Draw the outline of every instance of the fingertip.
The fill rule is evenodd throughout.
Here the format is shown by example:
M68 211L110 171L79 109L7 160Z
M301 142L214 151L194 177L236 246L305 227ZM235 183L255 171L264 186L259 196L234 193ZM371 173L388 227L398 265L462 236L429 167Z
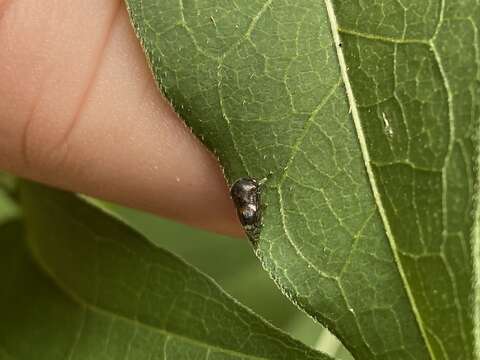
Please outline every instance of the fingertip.
M52 33L47 30L42 35L30 33L36 29L22 29L22 34L31 37L42 36L42 44L52 44L51 36L55 36L55 43L49 48L41 48L45 55L30 59L25 55L38 50L35 42L22 42L19 49L10 44L9 53L14 58L7 58L8 54L0 57L7 64L0 72L0 93L6 95L0 105L0 147L6 156L0 156L0 166L17 174L52 185L98 197L148 211L189 224L232 236L242 236L243 232L238 222L223 174L217 160L193 135L160 94L149 70L142 51L130 25L127 12L123 5L118 10L116 1L88 2L78 1L55 2L57 17L62 17L63 34ZM32 22L46 21L48 15L41 6L26 12L21 16L35 16ZM31 77L35 77L34 90L19 96ZM26 145L31 165L22 164L20 151ZM15 109L27 108L32 110L21 114L16 122L12 122ZM2 134L2 128L4 133L9 133L8 140ZM98 14L93 20L91 14ZM23 17L22 22L30 20Z

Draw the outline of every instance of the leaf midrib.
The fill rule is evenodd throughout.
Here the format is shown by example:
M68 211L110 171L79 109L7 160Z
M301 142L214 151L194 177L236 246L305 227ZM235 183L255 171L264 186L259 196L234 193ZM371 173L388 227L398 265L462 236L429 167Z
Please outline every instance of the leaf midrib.
M474 331L473 329L474 337L474 349L475 353L480 354L480 304L480 280L480 209L480 195L477 193L475 202L474 215L475 217L474 222L474 226L472 234L472 243L473 257L472 255L473 263L473 269L475 278L473 282L474 304L473 315ZM478 170L480 167L480 146L477 146L477 157L476 161ZM477 138L480 138L480 127L477 128ZM480 191L478 183L479 179L477 179L477 192Z
M346 62L341 45L338 23L336 17L335 11L331 0L324 0L326 6L328 18L331 28L334 45L336 50L340 68L346 91L347 96L360 147L375 203L381 217L384 227L394 258L395 262L411 305L412 310L427 350L432 360L436 358L427 337L426 330L421 317L403 268L400 261L395 242L381 199L379 190L372 170L370 155L368 151L365 135L362 128L360 117L353 91L348 74Z

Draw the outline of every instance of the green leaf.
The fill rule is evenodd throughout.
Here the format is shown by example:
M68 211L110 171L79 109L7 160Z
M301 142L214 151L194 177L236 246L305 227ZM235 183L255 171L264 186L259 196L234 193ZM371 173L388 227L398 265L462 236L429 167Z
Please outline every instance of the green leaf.
M111 204L107 204L110 209L131 225L155 244L168 250L184 259L211 277L229 294L272 324L309 346L340 359L352 359L347 357L338 357L335 350L341 346L336 338L330 335L329 341L323 342L319 346L319 340L327 330L292 304L278 289L264 270L252 251L248 242L194 228L146 213ZM222 257L217 257L212 262L212 254L221 253Z
M15 198L14 191L15 193L15 179L11 176L5 173L0 171L0 225L14 218L19 216L19 210L14 198Z
M27 239L25 243L16 236L0 236L2 247L0 270L3 291L0 295L0 350L16 359L154 359L328 359L324 355L311 350L272 327L228 296L210 279L171 254L154 246L137 233L119 221L73 195L31 184L23 184L22 189L22 202L26 217Z
M7 189L11 189L14 185L14 178L10 175L4 172L0 171L0 188Z
M4 223L18 216L19 214L18 208L16 204L11 201L10 197L8 197L1 189L0 192L0 224Z
M474 0L403 1L385 0L370 1L310 0L286 1L258 0L126 0L135 27L158 83L177 111L221 160L230 183L241 177L268 178L263 190L263 225L254 246L265 267L285 293L303 309L331 328L357 358L368 359L473 359L474 332L480 337L480 325L474 325L474 283L479 281L473 271L472 248L478 249L478 229L474 229L474 199L478 176L476 167L478 142L480 38L477 31L480 20L480 5Z

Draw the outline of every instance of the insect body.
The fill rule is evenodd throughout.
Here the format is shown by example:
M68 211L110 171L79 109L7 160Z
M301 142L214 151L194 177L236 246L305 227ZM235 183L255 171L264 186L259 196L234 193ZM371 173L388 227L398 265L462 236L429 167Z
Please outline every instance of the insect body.
M232 185L230 192L231 196L236 206L239 219L242 224L249 235L254 234L259 227L261 218L260 199L260 184L255 179L249 178L241 178Z

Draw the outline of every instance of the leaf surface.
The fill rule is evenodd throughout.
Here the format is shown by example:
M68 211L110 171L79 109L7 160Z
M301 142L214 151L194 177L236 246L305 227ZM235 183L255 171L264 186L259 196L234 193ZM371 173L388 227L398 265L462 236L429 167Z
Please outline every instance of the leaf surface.
M18 228L0 228L2 247L0 270L2 285L0 296L0 357L29 360L76 359L203 359L208 360L245 359L329 359L323 355L308 348L272 327L228 296L211 280L173 255L153 245L119 221L73 195L31 184L22 184L22 202L26 217L27 241L21 241Z
M219 158L231 184L241 177L268 178L262 193L263 225L254 246L265 267L289 298L318 320L330 327L358 359L474 359L474 333L480 334L474 322L474 272L472 250L478 247L478 231L475 227L475 191L478 181L476 149L478 145L479 43L480 4L472 0L403 1L259 0L127 0L134 25L158 83L176 110Z

